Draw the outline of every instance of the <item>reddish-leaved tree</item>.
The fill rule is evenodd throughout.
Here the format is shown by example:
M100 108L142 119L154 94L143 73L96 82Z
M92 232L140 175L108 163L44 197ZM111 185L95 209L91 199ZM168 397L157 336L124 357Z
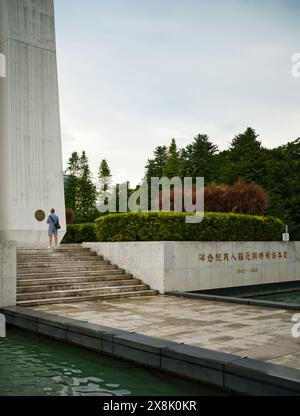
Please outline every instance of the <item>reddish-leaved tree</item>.
M266 191L260 186L254 183L255 182L248 183L241 179L232 185L221 184L220 186L213 183L207 185L204 190L204 202L205 212L226 212L246 214L257 215L263 215L266 211L269 205L269 197ZM171 189L170 194L170 210L174 212L174 189ZM196 195L195 184L192 190L192 200L194 204L196 200ZM160 196L159 205L161 211L162 209L162 192L160 192ZM186 194L190 197L191 190L186 189Z

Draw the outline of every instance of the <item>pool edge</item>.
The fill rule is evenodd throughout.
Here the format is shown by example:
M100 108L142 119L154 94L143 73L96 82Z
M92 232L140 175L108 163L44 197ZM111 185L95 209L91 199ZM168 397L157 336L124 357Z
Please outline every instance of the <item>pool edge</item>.
M1 313L5 315L7 323L22 329L60 341L79 346L117 358L129 361L143 366L204 383L223 390L235 393L251 395L300 395L300 370L290 368L267 362L251 359L198 347L127 331L102 325L94 324L60 316L32 310L18 306L0 308Z
M247 305L269 308L281 309L285 310L298 311L300 310L300 305L290 303L269 301L265 300L257 300L252 298L242 297L229 296L204 293L186 292L166 292L165 295L170 296L188 298L203 300L207 300L219 302L229 303L233 303Z

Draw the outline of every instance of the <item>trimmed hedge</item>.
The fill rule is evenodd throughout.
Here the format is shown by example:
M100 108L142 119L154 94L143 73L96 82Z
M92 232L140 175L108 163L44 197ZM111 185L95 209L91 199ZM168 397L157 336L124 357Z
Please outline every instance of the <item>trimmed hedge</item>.
M186 224L185 219L186 215L192 215L185 213L177 213L171 212L165 213L162 212L158 213L128 213L101 217L96 220L96 241L108 242L129 241L277 241L281 239L281 234L284 228L284 224L281 220L271 217L226 213L206 213L202 222L198 224Z
M96 224L94 223L89 223L85 224L76 224L68 225L67 228L67 232L62 242L64 244L78 243L87 242L94 242L97 240L96 233Z

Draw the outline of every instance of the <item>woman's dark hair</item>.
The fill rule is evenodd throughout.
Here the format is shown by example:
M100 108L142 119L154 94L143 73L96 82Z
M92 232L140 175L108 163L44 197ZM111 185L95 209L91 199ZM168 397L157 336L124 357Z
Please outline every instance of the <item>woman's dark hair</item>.
M51 210L51 214L54 214L55 213L55 209L53 207Z

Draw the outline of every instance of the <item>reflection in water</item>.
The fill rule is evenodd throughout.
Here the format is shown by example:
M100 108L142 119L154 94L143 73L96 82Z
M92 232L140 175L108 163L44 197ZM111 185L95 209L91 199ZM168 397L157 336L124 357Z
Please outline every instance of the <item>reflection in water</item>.
M300 290L296 290L298 291L293 291L280 293L276 293L269 295L263 295L255 296L254 298L258 300L264 300L276 302L282 302L286 303L299 304L300 306Z
M23 346L20 342L20 337L10 337L10 333L7 339L0 340L0 364L2 377L0 394L5 395L11 393L22 393L47 395L78 396L91 395L104 396L120 396L132 394L129 390L120 388L120 384L106 384L103 378L94 376L86 377L80 369L73 364L69 366L67 361L55 362L55 358L52 354L39 352L40 345L35 344Z
M0 339L0 396L8 395L59 396L100 396L157 395L197 395L218 394L219 392L199 385L199 384L173 378L157 373L117 360L94 353L87 350L33 335L15 329L8 331L7 338Z

